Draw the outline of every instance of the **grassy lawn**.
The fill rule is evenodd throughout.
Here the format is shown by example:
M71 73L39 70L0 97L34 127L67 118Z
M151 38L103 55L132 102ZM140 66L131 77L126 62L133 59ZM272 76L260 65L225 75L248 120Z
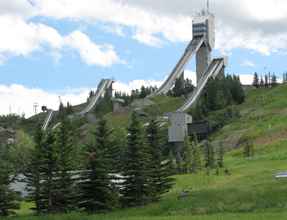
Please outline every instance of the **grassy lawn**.
M227 153L225 157L225 165L230 171L231 175L225 175L222 170L218 176L212 170L208 176L204 171L198 174L182 175L176 176L176 183L172 190L164 196L160 202L143 207L120 210L104 215L97 215L73 214L36 217L26 216L29 212L25 206L18 214L23 216L11 218L17 220L110 220L224 220L233 220L237 219L250 220L282 220L287 219L287 180L278 180L273 176L280 171L287 171L287 86L284 85L270 90L263 89L255 90L251 90L245 103L238 107L242 117L238 119L226 126L212 137L214 140L225 140L234 136L241 135L247 135L253 138L255 145L255 154L253 158L247 159L243 157L242 149L235 149ZM119 115L112 118L113 122L119 125L120 127L124 125L124 116ZM178 199L178 194L184 190L190 190L190 196L184 199ZM166 105L166 102L157 100L160 106ZM230 150L233 147L227 146Z
M76 214L59 215L35 217L9 218L15 220L21 219L22 220L280 220L284 220L287 216L287 212L278 213L274 212L268 213L244 213L246 214L238 213L230 213L210 215L204 215L182 216L162 216L158 217L142 216L120 216L112 215L114 216L108 215L89 215L91 216L85 215Z

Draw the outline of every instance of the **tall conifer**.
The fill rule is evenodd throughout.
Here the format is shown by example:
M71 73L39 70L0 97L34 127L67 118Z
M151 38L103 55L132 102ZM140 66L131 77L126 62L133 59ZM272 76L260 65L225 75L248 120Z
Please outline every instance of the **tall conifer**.
M134 111L131 116L130 123L128 128L127 147L126 151L124 169L123 171L124 181L121 194L122 194L122 204L129 207L134 206L139 206L143 205L147 203L149 198L148 191L147 187L148 177L146 170L147 164L147 157L143 142L143 133L140 122L136 113Z

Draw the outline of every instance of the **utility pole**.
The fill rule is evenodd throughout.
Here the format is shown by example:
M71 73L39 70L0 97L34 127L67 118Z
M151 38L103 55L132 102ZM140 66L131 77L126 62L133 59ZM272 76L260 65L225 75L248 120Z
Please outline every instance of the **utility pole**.
M207 14L209 14L210 10L210 4L209 0L207 0Z
M37 109L39 105L39 104L35 102L33 105L34 113L37 114Z

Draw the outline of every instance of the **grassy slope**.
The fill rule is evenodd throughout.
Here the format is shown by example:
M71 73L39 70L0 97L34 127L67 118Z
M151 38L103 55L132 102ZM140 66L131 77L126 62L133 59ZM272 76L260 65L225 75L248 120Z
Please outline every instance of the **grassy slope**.
M147 114L152 113L160 115L162 115L165 113L171 112L176 110L177 108L181 106L183 102L183 98L179 98L164 96L156 96L158 97L153 97L152 100L154 103L153 105L146 107L143 109ZM128 125L128 120L130 113L109 113L105 116L111 125L111 126L118 130L118 128L122 129L126 128Z
M226 155L225 160L225 164L230 170L232 175L226 177L222 172L219 177L212 174L208 176L203 173L195 175L185 175L177 176L176 184L172 191L165 195L161 202L150 205L146 207L116 211L107 215L81 216L74 214L63 216L55 216L36 218L27 217L22 219L28 220L37 219L81 220L90 219L99 220L106 219L113 220L117 219L138 220L146 219L163 220L187 219L202 220L210 220L221 219L225 220L242 219L258 220L287 219L287 213L285 209L287 206L287 181L274 179L274 174L280 171L287 170L287 100L286 96L287 92L287 86L282 86L269 90L254 90L249 92L247 102L238 107L242 115L241 118L226 126L219 132L213 136L214 139L227 139L233 136L243 135L247 135L253 138L255 142L255 154L254 158L248 160L242 157L242 149L233 150ZM178 193L185 189L191 189L192 192L190 197L182 200L177 199Z

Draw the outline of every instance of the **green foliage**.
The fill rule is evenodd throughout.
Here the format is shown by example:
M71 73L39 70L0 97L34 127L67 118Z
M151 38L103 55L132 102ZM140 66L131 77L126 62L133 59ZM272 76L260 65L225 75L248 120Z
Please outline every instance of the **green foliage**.
M217 79L210 79L207 84L205 89L198 101L195 107L191 110L191 114L195 120L201 120L207 117L210 112L217 111L225 108L229 106L234 104L238 105L243 103L245 99L245 94L243 89L240 83L239 77L229 75L222 79L215 78Z
M128 128L127 147L125 157L124 167L123 171L124 181L121 192L122 196L122 202L123 206L131 207L132 206L140 206L146 204L148 201L149 196L149 192L147 188L148 184L148 175L146 171L147 166L148 156L144 145L143 132L140 122L136 113L134 111L131 116L130 123Z
M243 137L242 139L241 137L240 143L243 147L243 153L244 157L249 158L253 156L254 154L254 147L252 142L249 137Z
M86 161L85 170L80 171L80 190L79 207L88 212L91 213L107 211L113 209L116 205L117 201L117 197L113 183L111 181L112 176L111 175L112 171L111 160L111 130L108 129L105 119L100 119L97 126L95 133L94 132L95 143L88 145L85 159Z
M175 85L171 91L169 91L168 95L170 96L179 97L184 95L185 96L186 96L192 93L194 89L194 87L191 80L187 79L184 79L184 74L182 74L182 76L175 81Z
M200 171L202 167L201 156L201 151L196 134L191 137L192 142L191 145L191 161L192 159L191 167L191 171L192 173L196 173Z
M96 113L97 117L101 117L106 114L110 112L112 112L113 108L113 106L111 98L107 92L104 97L100 99L98 104L96 106L94 110L94 113Z
M164 193L168 192L171 188L173 184L174 179L170 177L173 170L170 170L171 165L173 160L164 160L162 153L162 139L160 135L160 129L158 124L155 119L151 119L146 129L147 145L147 150L149 154L149 160L147 170L149 176L148 187L149 201L158 201Z
M186 173L191 173L192 167L192 154L191 150L192 146L189 137L186 137L184 143L183 151L182 156L182 163L180 168L181 172Z
M215 153L213 145L207 140L206 141L205 140L203 144L204 152L204 162L205 168L210 169L214 168L215 164Z
M26 190L28 191L29 195L29 200L34 202L35 203L35 207L31 208L36 211L37 214L41 213L42 206L41 195L41 175L42 155L42 151L43 151L42 147L44 135L42 132L41 128L39 127L36 132L34 139L34 149L31 150L30 155L29 161L27 165L24 173L26 178L25 177L25 181L27 185Z
M14 210L19 208L18 199L17 193L12 190L10 184L13 183L17 175L17 172L15 166L12 161L13 161L10 154L10 148L7 144L7 146L3 145L4 146L0 146L0 216L7 216L13 214L14 214Z
M73 132L70 121L67 119L62 119L61 123L55 132L55 140L54 145L57 157L56 159L57 167L55 173L54 184L56 188L54 193L55 193L54 205L56 209L55 211L61 213L65 212L69 212L75 209L76 205L75 204L76 201L75 182L73 178L73 172L76 168L75 163L75 154L73 142L73 136L74 138Z
M224 166L224 154L225 152L224 147L222 143L220 143L217 149L217 153L216 151L217 157L217 167L219 168L223 168Z
M260 86L259 82L259 78L257 73L255 71L252 85L257 88L259 88L259 84Z

